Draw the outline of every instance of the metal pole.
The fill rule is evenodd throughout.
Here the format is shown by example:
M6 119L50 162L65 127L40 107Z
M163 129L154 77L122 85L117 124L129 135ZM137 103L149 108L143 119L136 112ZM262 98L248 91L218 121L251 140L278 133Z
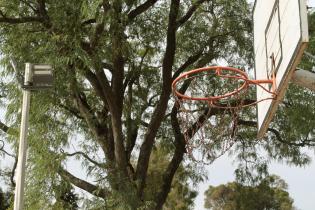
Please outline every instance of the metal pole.
M30 90L23 90L23 100L22 109L21 126L20 130L19 151L18 158L16 182L15 195L14 206L14 210L23 210L24 200L24 192L25 174L26 168L27 146L27 135L29 116L30 100L31 94ZM26 63L25 68L25 74L24 85L26 85L32 82L32 66L30 63Z

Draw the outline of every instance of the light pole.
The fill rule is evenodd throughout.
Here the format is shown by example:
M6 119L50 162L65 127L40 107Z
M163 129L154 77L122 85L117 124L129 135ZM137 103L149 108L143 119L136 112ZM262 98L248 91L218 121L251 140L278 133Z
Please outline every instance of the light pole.
M15 195L14 206L14 210L23 210L24 200L24 190L26 165L27 151L27 135L30 103L31 93L32 90L37 90L44 89L52 87L53 78L52 69L51 65L33 65L29 63L25 63L25 72L24 83L22 84L23 92L23 97L22 112L20 133L18 158L16 182Z

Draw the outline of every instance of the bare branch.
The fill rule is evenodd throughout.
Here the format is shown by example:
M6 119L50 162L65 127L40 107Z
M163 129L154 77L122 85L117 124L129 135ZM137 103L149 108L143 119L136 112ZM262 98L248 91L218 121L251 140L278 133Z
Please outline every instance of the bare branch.
M0 141L2 145L0 147L0 152L2 152L11 157L14 158L15 161L14 162L13 168L12 168L10 177L10 181L13 187L15 187L15 183L14 179L15 171L17 164L18 159L17 156L12 154L8 152L4 149L5 144L3 140L0 140Z
M102 68L104 68L110 71L110 72L114 72L113 71L114 68L112 64L104 62L102 62Z
M46 0L37 0L38 4L38 12L39 16L43 18L43 22L42 20L43 25L47 28L51 28L52 26L50 19L50 17L48 15L46 8Z
M94 23L96 23L96 19L94 18L86 20L81 23L82 26L88 25Z
M95 88L96 92L107 105L111 115L112 128L113 132L114 146L116 162L122 171L127 175L127 171L126 168L127 164L125 155L125 150L123 141L122 124L121 120L123 101L123 93L124 95L123 87L124 65L124 59L121 52L122 33L119 37L113 35L113 48L117 50L113 55L113 69L115 69L115 74L112 75L112 84L111 86L103 70L100 65L96 65L96 70L95 74L88 69L86 76L87 78ZM96 64L100 62L95 57L92 49L88 43L81 42L82 47L90 56L94 60Z
M178 110L178 106L174 105L171 112L171 124L174 132L175 142L175 151L173 157L163 175L163 182L155 201L156 203L156 208L154 209L158 210L162 209L162 205L165 203L167 196L171 189L171 184L177 170L181 163L183 159L184 154L186 153L186 149L185 147L186 145L185 138L181 131L177 116Z
M92 86L97 95L98 95L103 102L106 107L107 105L107 97L104 92L105 92L104 89L101 84L97 77L93 72L86 68L84 74L84 75L90 83Z
M63 151L65 150L61 149L60 150L60 151L63 155L71 157L72 156L80 155L84 157L86 159L95 165L101 168L106 168L106 164L104 163L99 163L91 158L85 153L81 151L73 152L75 153L68 153Z
M145 180L147 172L150 157L156 135L159 128L164 117L167 107L167 105L171 91L172 73L172 69L175 57L176 47L176 20L178 15L179 9L180 0L172 0L169 13L169 18L167 34L166 49L163 60L162 71L162 76L163 82L162 91L158 105L154 111L153 115L149 124L148 130L145 136L143 144L141 145L140 152L137 164L136 177L140 181L140 185L138 191L140 197L142 196L143 190L145 186Z
M132 119L132 109L131 105L133 102L133 94L132 83L130 83L128 84L127 95L127 99L129 106L127 106L126 129L127 128L126 147L126 151L127 159L129 162L131 154L131 153L135 145L136 140L137 138L139 125Z
M115 69L115 74L113 74L113 80L115 77L115 81L111 86L101 66L96 66L96 72L94 73L87 68L85 68L85 76L89 81L94 88L98 96L100 96L104 103L109 107L105 107L112 113L110 118L112 123L112 132L111 136L113 137L114 144L113 148L111 142L106 144L103 140L102 143L103 149L107 148L107 157L116 162L125 174L127 174L126 166L127 166L125 150L123 142L122 125L121 119L123 100L123 82L124 62L121 62L122 56L121 54L118 54L119 59L114 59L113 69ZM100 63L96 59L94 55L93 51L88 43L80 42L82 47L90 56L96 63ZM104 126L97 126L98 130L93 131L104 131ZM115 155L115 160L111 158L113 152ZM81 110L85 112L90 109L86 109L86 111ZM118 57L116 55L112 57ZM119 83L121 78L121 84ZM74 89L73 89L75 94L75 87ZM81 97L75 97L78 99ZM116 94L114 98L114 93Z
M72 74L73 74L73 80L71 83L72 98L76 101L76 105L82 116L85 120L88 126L91 130L97 141L101 147L106 156L109 157L111 152L110 149L106 143L106 135L108 131L106 126L105 125L101 125L96 115L95 114L87 101L86 95L81 91L79 90L77 81L75 77L75 73L74 66L70 65L70 69Z
M0 147L0 151L1 151L7 155L11 157L16 158L16 156L12 154L11 154L4 149L5 144L3 140L0 140L0 141L2 145Z
M130 83L134 83L139 76L134 72L138 72L133 69L136 68L137 68L139 72L143 69L142 68L145 58L148 53L150 49L150 47L147 47L145 51L141 57L141 58L140 62L139 67L134 67L134 65L131 66L132 70L128 72L128 74L126 76L124 83L124 91Z
M288 142L282 139L281 136L280 132L277 130L272 128L268 128L268 131L273 133L276 137L277 140L282 143L292 146L302 147L305 146L315 146L315 142L314 140L310 140L306 139L302 140L301 141L300 143L290 142Z
M15 180L14 182L15 171L17 166L18 160L17 156L16 158L15 156L14 161L15 159L14 164L11 170L10 181L12 186L15 187L16 185Z
M61 166L58 171L58 173L63 179L80 188L86 191L95 196L105 199L109 196L109 192L105 190L105 189L98 186L92 184L73 175L63 168Z
M202 51L197 52L195 55L190 56L184 64L178 68L176 72L174 74L172 80L173 80L179 76L185 69L186 71L186 68L195 63L202 55Z
M40 17L18 17L20 18L12 17L6 17L3 12L0 11L0 23L18 24L22 23L35 22L39 22L39 23L43 21L44 20Z
M59 107L64 109L73 115L77 118L79 119L83 119L83 118L80 114L80 112L76 109L72 107L70 107L61 103L58 104Z
M257 126L257 122L255 121L248 121L240 119L237 119L238 124L247 126L252 127L256 127Z
M177 27L181 27L185 22L187 22L198 8L200 5L207 1L208 0L197 0L188 10L185 15L180 18L177 22Z
M0 23L17 24L25 23L34 22L42 23L46 28L51 28L52 25L46 9L46 4L45 0L37 0L37 4L38 8L33 7L31 4L26 2L27 1L21 1L29 6L36 14L37 12L37 16L30 16L12 17L8 17L4 12L0 10Z
M315 141L306 139L302 140L300 143L290 142L283 140L279 131L273 128L268 128L267 130L275 135L277 141L278 141L287 145L294 146L302 147L305 146L315 146ZM239 119L237 120L238 124L252 127L256 127L257 126L257 122L255 121L247 121Z
M10 128L6 125L0 121L0 130L1 130L6 133L8 133L8 131Z
M110 68L112 72L114 68L112 64L110 64L99 62L95 57L94 52L89 43L87 42L81 41L81 46L83 50L85 50L90 57L94 62L95 64L99 63L100 65L95 66L96 71L94 74L86 65L85 67L82 61L78 61L79 65L80 68L84 70L84 75L89 81L93 87L96 92L96 93L108 107L111 111L116 109L116 105L114 99L114 94L111 88L111 86L104 72L103 68Z
M32 3L25 0L20 0L20 1L30 8L35 12L38 10L31 4Z
M220 109L210 108L212 109L206 108L204 111L204 113L200 115L196 122L188 129L185 132L184 136L189 139L193 137L203 125L205 121L207 121L210 117L214 115L220 111Z
M139 15L145 12L146 11L158 1L159 0L147 0L147 1L137 7L133 10L129 12L128 17L129 20L133 20L135 18Z
M91 48L94 49L96 48L98 44L100 39L102 36L104 32L104 29L106 17L107 12L110 10L110 5L108 1L107 0L103 0L102 4L100 5L102 6L104 11L103 12L103 17L101 22L96 24L94 34L91 41Z

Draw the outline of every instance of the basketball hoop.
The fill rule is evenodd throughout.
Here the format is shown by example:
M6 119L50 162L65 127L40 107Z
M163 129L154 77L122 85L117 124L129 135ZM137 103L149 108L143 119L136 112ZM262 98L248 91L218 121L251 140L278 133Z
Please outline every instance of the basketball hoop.
M223 154L232 147L237 136L236 132L238 128L238 121L241 110L245 107L252 106L264 100L272 100L276 99L275 86L275 75L273 74L271 79L261 80L251 80L245 72L237 68L227 67L213 66L192 70L182 74L173 81L172 88L178 107L178 117L180 125L186 141L186 148L189 155L192 159L199 162L208 163L212 161ZM267 97L258 101L250 99L252 93L248 91L251 86L259 86L263 90L269 93ZM196 158L196 157L203 153L202 157ZM214 147L221 150L213 150ZM194 153L198 148L199 152ZM220 141L215 140L219 137Z
M230 67L212 66L214 67L208 67L196 69L182 74L173 81L172 86L173 92L179 100L205 101L211 106L219 108L224 108L228 109L233 108L239 108L251 106L265 100L276 99L275 86L275 74L272 75L272 79L260 80L253 80L249 79L247 73L239 69ZM206 93L203 95L193 95L193 91L189 94L185 94L180 92L177 86L181 82L186 81L193 80L200 77L205 75L214 76L228 80L232 80L239 81L238 86L231 91L218 95L209 95ZM234 98L243 95L247 92L250 85L256 85L261 87L265 91L271 94L271 97L266 98L261 100L249 103L242 103L245 101L239 101L235 105L229 104L233 106L226 106L226 104L219 104L222 100L226 102L229 98ZM270 84L272 89L269 89L262 84Z

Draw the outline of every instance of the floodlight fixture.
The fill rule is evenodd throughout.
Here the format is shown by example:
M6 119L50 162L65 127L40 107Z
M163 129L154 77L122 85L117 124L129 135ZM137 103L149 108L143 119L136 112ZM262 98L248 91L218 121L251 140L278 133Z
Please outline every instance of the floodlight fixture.
M28 90L35 90L48 89L52 87L53 85L53 72L52 67L51 65L43 64L33 64L27 63L26 65L26 69L30 69L29 70L25 72L25 76L24 83L22 86L23 89Z

